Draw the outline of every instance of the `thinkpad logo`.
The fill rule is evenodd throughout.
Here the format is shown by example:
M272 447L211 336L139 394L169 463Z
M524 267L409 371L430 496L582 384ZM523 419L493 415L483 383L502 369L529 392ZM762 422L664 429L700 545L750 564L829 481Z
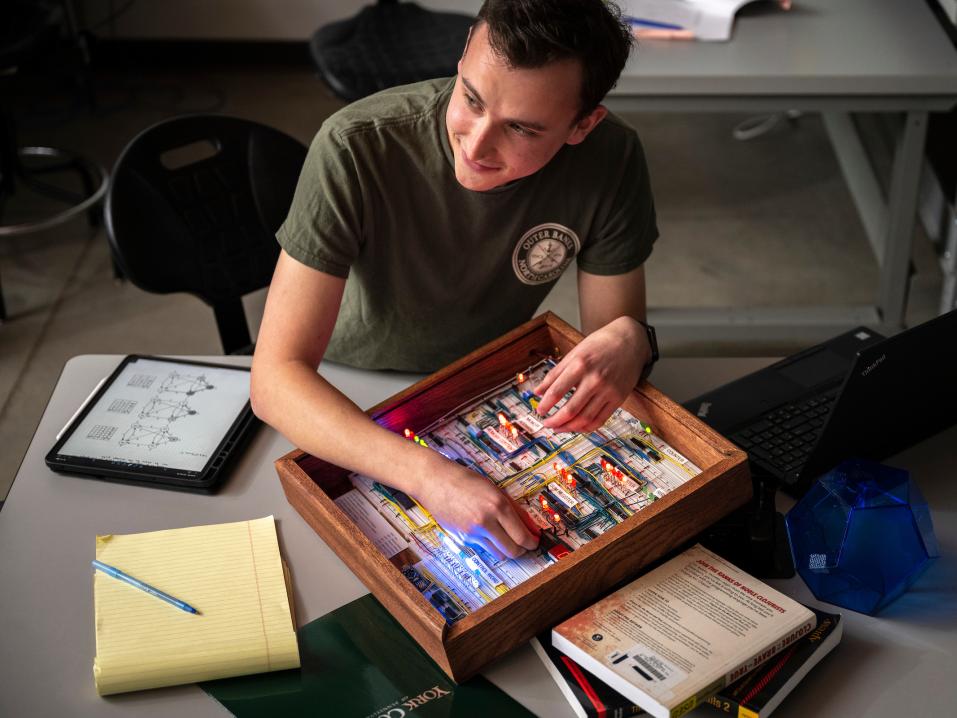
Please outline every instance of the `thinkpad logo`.
M882 354L882 355L864 369L861 374L862 377L866 377L874 370L884 362L886 358L886 354Z
M544 223L536 226L527 231L519 240L513 253L513 268L518 279L526 284L532 285L544 283L557 279L570 263L580 249L579 237L569 228L557 223Z
M705 418L708 414L712 404L709 402L702 402L697 412L697 416L700 418Z

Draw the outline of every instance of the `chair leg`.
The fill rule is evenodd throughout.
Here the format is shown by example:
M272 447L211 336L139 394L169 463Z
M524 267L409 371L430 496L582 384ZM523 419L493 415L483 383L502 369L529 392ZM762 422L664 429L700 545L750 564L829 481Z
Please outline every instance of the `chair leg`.
M0 323L6 322L7 316L5 301L3 295L2 282L0 282Z
M85 197L89 197L95 192L96 186L92 175L88 167L81 159L75 158L72 163L73 169L77 172L80 177L84 192ZM87 213L87 219L91 229L98 229L101 225L101 203L91 206Z
M214 306L213 308L223 348L225 354L241 353L251 345L251 340L241 299L237 298Z
M125 281L127 278L117 259L115 254L112 249L110 249L111 261L114 279L121 282Z
M14 126L12 117L0 112L0 197L12 195L15 190L15 177L18 160Z

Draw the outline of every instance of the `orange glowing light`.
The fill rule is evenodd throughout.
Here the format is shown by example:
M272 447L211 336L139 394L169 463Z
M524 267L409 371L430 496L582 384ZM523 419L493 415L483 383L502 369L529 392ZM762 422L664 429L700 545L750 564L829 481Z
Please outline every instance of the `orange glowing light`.
M518 383L524 383L526 378L524 374L524 373L519 372L521 373L518 373L517 378Z
M504 427L508 422L504 414L505 413L499 412L497 415L498 420L500 424L500 425Z
M404 436L407 438L411 439L413 435L413 433L410 429L406 428L404 431Z

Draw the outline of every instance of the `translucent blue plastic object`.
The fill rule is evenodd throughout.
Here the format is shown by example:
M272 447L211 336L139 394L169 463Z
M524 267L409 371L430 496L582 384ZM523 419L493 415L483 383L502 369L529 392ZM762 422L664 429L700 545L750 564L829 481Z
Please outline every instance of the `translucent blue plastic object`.
M939 552L927 503L907 471L864 460L850 460L842 463L818 481L785 517L796 569L815 596L820 600L868 614L876 613L906 591Z

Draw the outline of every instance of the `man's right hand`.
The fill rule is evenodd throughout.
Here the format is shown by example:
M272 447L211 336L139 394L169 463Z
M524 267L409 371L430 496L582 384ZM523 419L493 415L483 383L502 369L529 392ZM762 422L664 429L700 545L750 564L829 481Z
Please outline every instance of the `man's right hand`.
M439 524L457 538L471 544L477 544L497 559L515 558L538 546L538 539L531 534L518 513L521 509L515 506L510 498L487 479L438 455L433 470L419 482L416 498L432 515Z

